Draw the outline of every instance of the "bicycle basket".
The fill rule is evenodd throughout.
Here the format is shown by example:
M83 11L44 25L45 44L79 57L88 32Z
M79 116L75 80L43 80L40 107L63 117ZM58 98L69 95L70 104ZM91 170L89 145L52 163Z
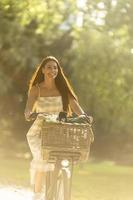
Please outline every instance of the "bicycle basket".
M41 133L42 141L42 151L44 150L61 151L82 152L89 152L91 141L92 143L93 137L93 133L91 127L87 124L79 124L56 122L45 122L42 128L42 135Z

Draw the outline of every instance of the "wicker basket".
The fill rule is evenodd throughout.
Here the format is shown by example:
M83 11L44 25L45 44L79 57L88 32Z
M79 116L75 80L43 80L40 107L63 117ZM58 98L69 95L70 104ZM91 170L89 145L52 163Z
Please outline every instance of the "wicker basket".
M48 160L53 159L53 157L61 156L66 158L67 157L71 157L75 160L86 160L86 157L89 157L90 145L93 140L94 139L93 134L91 127L87 124L78 124L58 122L46 122L43 124L41 136L42 138L42 155L44 159ZM51 153L51 157L50 159L50 155Z

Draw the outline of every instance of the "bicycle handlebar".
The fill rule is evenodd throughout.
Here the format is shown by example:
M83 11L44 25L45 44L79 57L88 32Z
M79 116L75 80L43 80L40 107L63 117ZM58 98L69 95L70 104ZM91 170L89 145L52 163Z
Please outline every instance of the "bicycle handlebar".
M78 124L82 123L86 123L90 125L92 125L92 121L91 123L90 118L90 117L86 115L88 114L84 114L77 117L67 117L67 113L65 112L60 112L56 120L60 122L63 121L61 122L72 123L80 123ZM34 112L29 116L28 121L30 121L35 120L37 117L38 116L41 114L44 118L44 119L48 117L48 116L52 116L52 114L50 114L43 112Z

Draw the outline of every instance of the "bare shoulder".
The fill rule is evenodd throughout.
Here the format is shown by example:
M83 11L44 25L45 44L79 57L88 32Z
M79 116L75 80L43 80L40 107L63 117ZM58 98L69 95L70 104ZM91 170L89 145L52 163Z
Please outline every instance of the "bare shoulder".
M38 87L39 86L36 85L32 86L32 87L29 94L30 96L37 97L38 95Z

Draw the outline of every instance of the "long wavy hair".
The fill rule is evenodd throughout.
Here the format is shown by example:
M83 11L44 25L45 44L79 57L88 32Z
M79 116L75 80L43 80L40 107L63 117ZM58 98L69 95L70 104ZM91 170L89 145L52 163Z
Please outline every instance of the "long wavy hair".
M71 96L75 99L78 100L76 95L73 90L71 85L65 75L61 66L60 65L59 61L54 57L52 56L47 56L47 57L43 59L41 63L37 68L32 77L29 84L29 87L28 94L33 86L38 84L45 80L44 79L44 74L42 72L42 68L45 67L46 63L50 62L48 61L53 61L57 63L58 71L58 73L55 79L55 82L56 86L60 93L62 97L63 106L63 110L68 113L69 116L71 114L71 110L69 101L69 97L67 96Z

